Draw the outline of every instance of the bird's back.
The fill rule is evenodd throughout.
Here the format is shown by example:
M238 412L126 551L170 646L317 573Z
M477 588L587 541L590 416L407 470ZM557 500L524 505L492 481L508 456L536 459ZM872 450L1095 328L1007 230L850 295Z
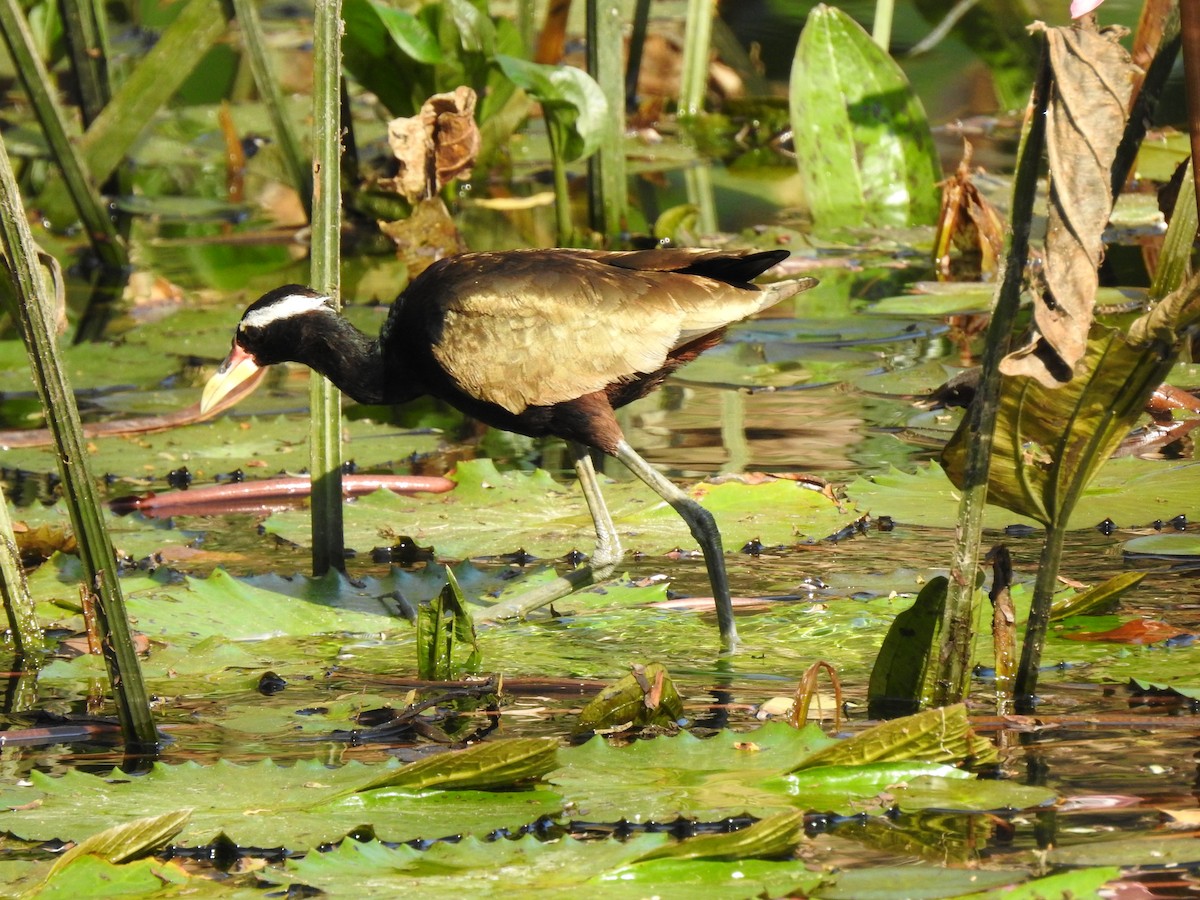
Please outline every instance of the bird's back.
M531 406L549 406L659 372L680 348L711 345L698 340L712 334L714 344L723 328L816 283L808 278L760 288L750 281L788 255L786 251L743 253L709 250L662 250L615 252L584 250L527 250L464 254L439 261L417 277L396 302L380 337L386 352L407 359L434 395L443 393L436 382L445 379L459 392L516 414Z

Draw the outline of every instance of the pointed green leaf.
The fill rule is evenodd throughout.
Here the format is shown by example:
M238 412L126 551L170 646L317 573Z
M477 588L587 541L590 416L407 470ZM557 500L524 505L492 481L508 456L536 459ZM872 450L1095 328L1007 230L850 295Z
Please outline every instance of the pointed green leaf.
M122 863L154 853L166 846L187 824L191 816L191 809L185 809L139 819L112 827L82 840L56 861L51 871L52 876L71 864L81 856L92 855L111 863Z
M396 787L411 791L433 788L448 789L488 789L511 786L518 782L537 778L553 770L557 765L557 740L550 738L519 738L508 740L483 742L459 751L447 752L424 758L366 784L358 790Z
M681 842L664 845L639 858L639 862L660 859L727 859L731 860L761 857L778 857L788 855L803 839L804 816L801 811L779 813L766 817L749 827L727 834L717 834L698 836Z
M870 718L886 718L913 713L920 708L924 691L924 675L929 655L938 644L945 604L948 581L943 575L931 579L922 589L911 607L897 615L887 633L872 668L868 692Z
M643 667L635 667L635 671L606 688L582 709L576 732L600 730L630 724L635 728L654 724L672 725L683 716L683 705L678 693L664 667L658 663L650 663Z
M940 167L925 113L902 71L856 22L842 11L820 4L812 9L800 38L792 68L790 90L791 118L797 159L812 216L820 227L931 224L938 211Z

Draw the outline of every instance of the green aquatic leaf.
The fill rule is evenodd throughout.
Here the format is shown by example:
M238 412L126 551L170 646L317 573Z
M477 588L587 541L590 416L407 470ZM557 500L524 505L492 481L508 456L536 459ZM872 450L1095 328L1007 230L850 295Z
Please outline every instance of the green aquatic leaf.
M792 66L789 97L797 161L814 221L821 227L931 225L937 213L940 166L924 110L900 68L847 13L819 3L810 13L799 42Z
M1109 612L1120 597L1137 586L1145 578L1146 572L1122 572L1089 589L1055 600L1051 608L1050 621L1055 622L1077 615L1089 615L1099 612ZM1128 553L1128 541L1125 549Z
M346 510L346 544L361 551L390 544L387 533L405 533L422 545L432 545L440 559L512 553L521 548L538 558L559 557L576 548L590 552L595 530L581 495L573 486L557 484L547 473L498 472L490 459L460 463L453 474L457 489L446 495L402 497L382 491L362 498ZM793 481L782 479L755 484L730 481L720 484L702 483L692 486L692 495L713 513L729 550L756 538L768 546L823 539L858 518L852 509L841 507L820 492L807 489ZM623 543L629 551L655 555L694 546L694 539L677 513L639 481L604 483L603 493ZM304 547L310 540L308 515L304 511L273 514L264 524L265 530Z
M1127 867L1145 866L1157 868L1196 865L1200 860L1200 841L1184 837L1167 837L1148 836L1144 837L1120 837L1052 848L1047 855L1047 862L1056 866L1104 866L1113 865Z
M497 55L494 60L509 79L539 102L546 114L547 127L558 135L553 146L560 148L565 162L570 162L586 158L595 152L606 135L609 119L607 99L597 83L584 71L571 66L545 65L506 55Z
M945 604L948 579L938 575L927 582L910 608L899 613L889 629L872 668L868 690L869 714L871 718L888 718L917 712L927 691L923 679L929 655L938 644Z
M1200 478L1193 477L1200 463L1189 460L1146 460L1125 457L1112 460L1102 468L1085 490L1068 521L1071 529L1093 528L1107 518L1112 520L1119 528L1144 527L1157 520L1163 522L1200 505ZM908 473L893 469L885 473L858 477L846 487L847 497L858 509L869 512L873 517L888 515L901 524L953 528L956 523L959 493L940 467L934 462ZM989 505L984 517L984 528L999 530L1011 525L1037 525L1037 520Z
M438 844L425 851L349 841L328 853L314 854L257 873L268 882L313 886L333 895L347 893L366 898L450 896L501 897L512 894L513 884L540 897L566 898L588 890L618 899L687 894L722 900L736 900L802 893L822 879L800 860L735 859L731 861L653 858L658 849L683 848L703 837L675 843L664 834L639 834L623 841L562 839L547 843L528 835L516 841L483 842L473 837L453 844ZM718 836L732 847L738 840L737 833Z
M32 840L80 840L109 828L188 807L192 817L174 842L184 847L207 843L222 833L243 846L284 846L299 850L338 840L361 825L370 824L382 840L401 840L458 834L485 834L498 827L516 828L561 809L561 798L548 791L484 791L465 789L471 782L512 785L505 772L524 774L546 766L546 750L530 750L530 740L515 740L519 753L504 749L505 741L491 742L513 767L507 769L489 764L487 751L477 752L464 763L423 760L410 766L414 784L425 782L427 787L372 787L406 771L392 763L368 766L353 762L333 769L314 759L285 767L266 761L244 766L221 760L213 766L156 764L147 774L131 777L117 770L104 777L71 770L57 778L33 772L29 784L10 787L0 794L0 819L10 833ZM440 776L443 783L455 779L464 790L439 790L428 787Z
M924 864L902 866L880 866L843 871L827 876L825 881L808 896L824 900L893 900L901 896L908 900L948 900L965 894L1019 883L1030 878L1026 869L981 869L976 866L957 868Z
M557 767L557 740L552 738L515 738L506 740L480 742L465 749L427 756L396 771L382 775L359 789L399 788L411 791L423 791L431 788L465 790L483 790L510 787L518 783L543 776Z
M1181 533L1165 533L1163 534L1150 534L1132 538L1124 542L1122 549L1127 556L1134 557L1176 559L1182 560L1196 558L1200 558L1200 535Z
M466 607L466 602L452 570L448 566L445 570L447 582L437 598L419 608L417 615L417 635L418 677L424 680L449 680L461 674L478 673L481 655L472 618ZM455 645L465 645L469 652L465 661L459 664L455 658Z
M801 812L778 813L764 818L750 826L731 833L696 836L680 842L666 845L641 857L639 861L662 859L700 859L735 860L751 858L783 857L791 854L804 837L804 818Z
M575 731L580 732L603 730L621 726L640 728L652 725L672 726L683 717L683 702L664 666L658 663L650 663L643 667L639 666L630 674L604 689L581 709Z
M801 761L795 766L796 770L828 765L855 765L864 763L909 760L920 760L940 762L970 762L976 765L987 764L998 760L996 748L991 742L976 735L970 727L964 704L957 704L952 706L927 710L913 715L881 723L845 740L828 746Z
M1044 900L1060 897L1093 897L1104 896L1101 889L1108 883L1121 878L1121 870L1115 866L1101 866L1075 871L1068 871L1029 880L1023 883L970 894L955 899L958 900L1001 900Z

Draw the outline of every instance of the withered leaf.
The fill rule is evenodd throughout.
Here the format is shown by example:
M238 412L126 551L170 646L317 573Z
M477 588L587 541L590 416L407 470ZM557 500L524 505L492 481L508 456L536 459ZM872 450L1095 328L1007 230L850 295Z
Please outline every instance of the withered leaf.
M388 142L399 163L399 175L388 184L412 203L431 197L453 178L469 176L480 147L480 133L474 118L476 95L471 87L461 86L452 92L434 95L425 102L416 116L391 120L388 126Z
M1066 381L1085 352L1098 283L1097 272L1103 253L1101 237L1112 207L1109 172L1123 130L1134 78L1138 70L1112 32L1097 32L1092 25L1078 24L1068 27L1034 26L1044 30L1054 79L1046 122L1050 178L1050 193L1045 256L1045 283L1034 304L1037 334L1032 342L1003 359L1000 370L1009 375L1030 375L1051 388Z
M978 253L980 271L986 275L994 274L999 269L999 261L1003 252L1005 222L1000 213L980 192L972 179L971 159L973 147L966 141L962 159L955 173L941 183L942 196L934 243L934 262L942 273L950 272L950 249L952 245L965 253Z

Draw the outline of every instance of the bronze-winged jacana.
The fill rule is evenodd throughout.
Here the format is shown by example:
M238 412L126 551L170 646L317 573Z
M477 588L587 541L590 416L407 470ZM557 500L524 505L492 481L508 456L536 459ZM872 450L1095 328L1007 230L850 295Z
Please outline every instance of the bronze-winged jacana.
M203 390L203 411L263 366L286 361L300 362L322 374L352 399L367 404L396 404L430 394L493 427L530 436L557 436L570 442L581 484L598 533L592 569L612 568L623 554L616 531L603 502L587 447L596 448L618 459L677 510L702 548L713 591L722 641L731 648L737 637L719 533L711 514L641 458L625 440L613 410L647 394L676 369L719 342L727 326L817 283L811 277L757 287L751 281L787 256L787 251L656 250L623 252L556 249L474 253L445 258L418 275L396 300L378 338L366 336L338 314L325 297L304 286L288 285L268 292L244 311L229 356Z

